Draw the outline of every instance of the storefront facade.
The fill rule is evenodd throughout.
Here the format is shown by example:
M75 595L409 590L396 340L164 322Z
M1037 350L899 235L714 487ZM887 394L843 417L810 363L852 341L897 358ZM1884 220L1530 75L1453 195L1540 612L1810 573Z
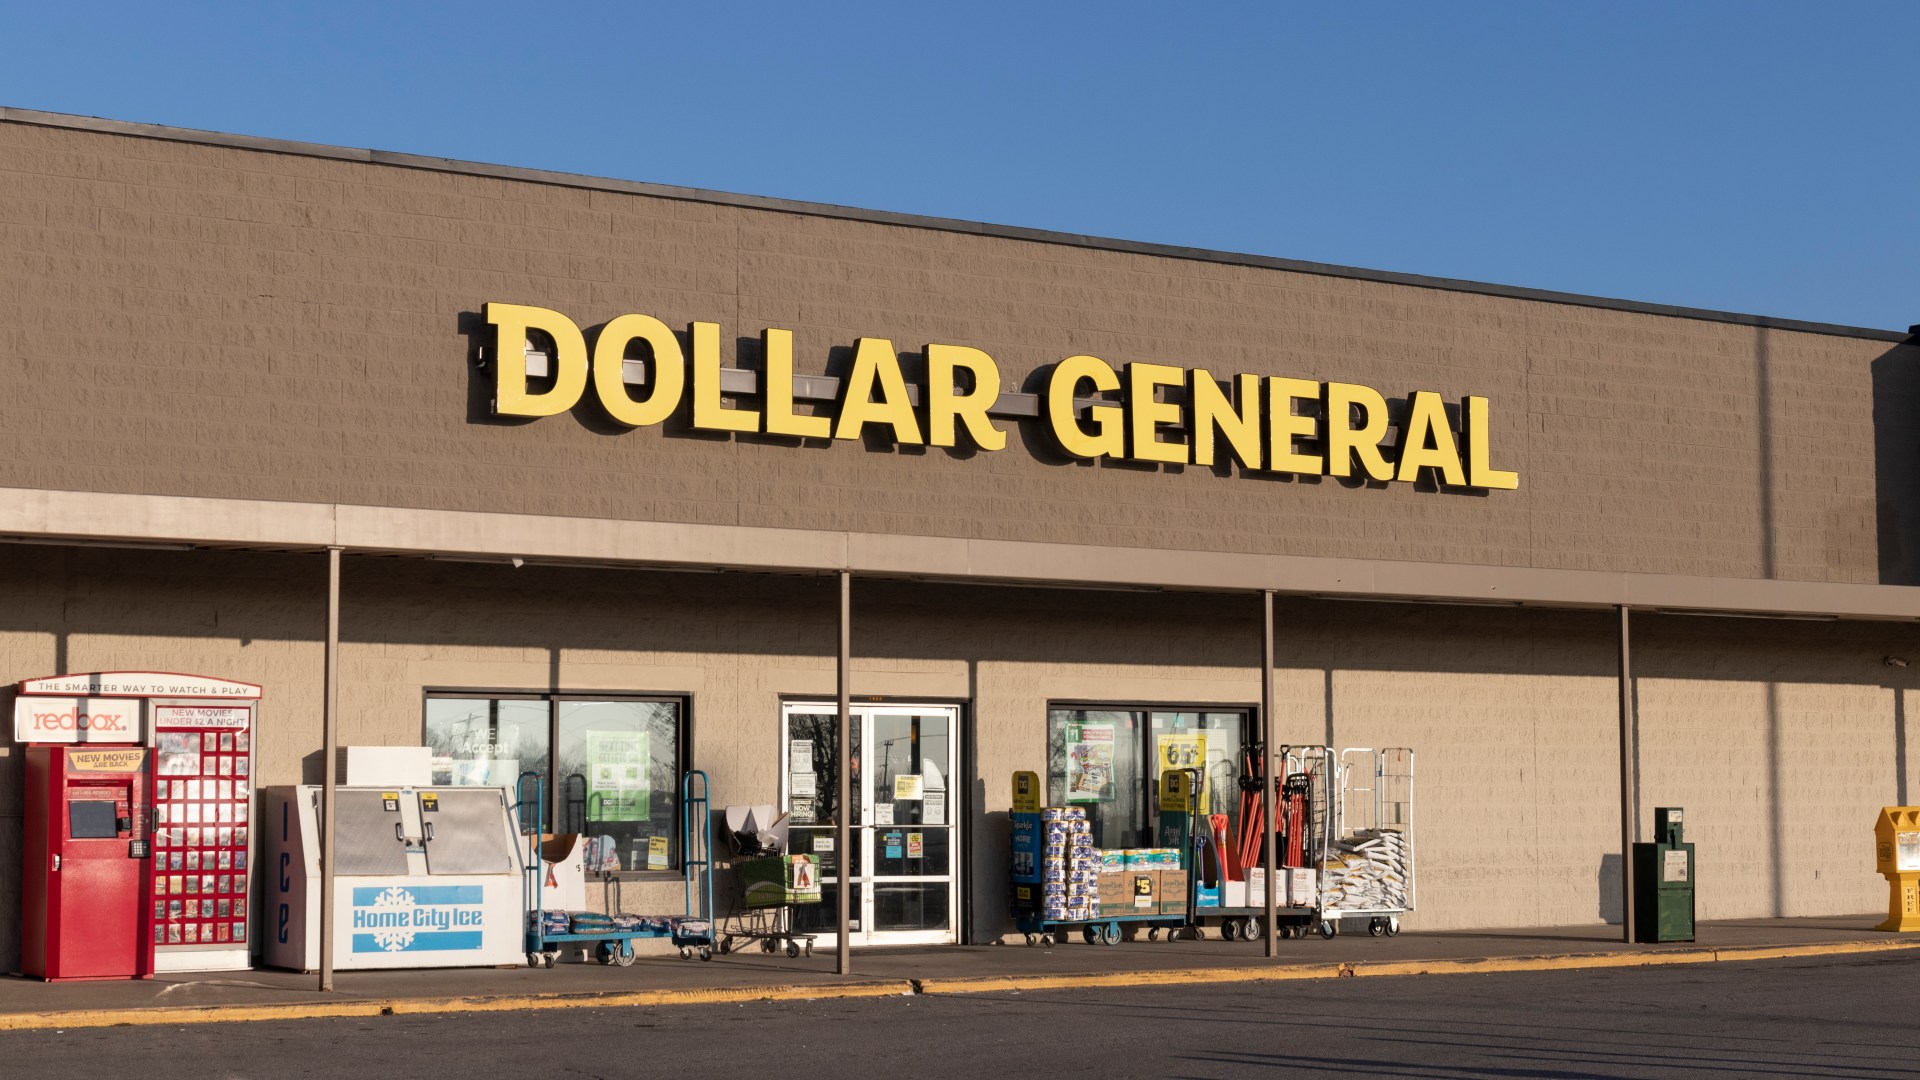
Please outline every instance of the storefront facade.
M590 821L633 906L676 897L672 776L705 769L717 804L775 803L823 818L823 795L794 763L823 752L835 710L839 576L852 573L851 687L862 748L860 943L998 940L1005 932L1008 777L1027 768L1064 782L1067 726L1110 725L1118 759L1149 772L1163 736L1178 732L1224 780L1259 716L1262 595L1275 593L1274 721L1281 743L1413 747L1420 753L1420 929L1617 920L1620 831L1618 608L1632 611L1635 805L1687 807L1705 918L1867 912L1883 900L1868 837L1878 806L1913 801L1920 580L1920 350L1908 335L1636 305L391 155L0 110L0 596L0 685L70 671L182 671L261 686L253 755L260 785L319 781L329 548L340 549L340 743L430 747L448 782L496 783L529 767L548 776L553 819ZM0 882L18 883L21 751L0 772ZM18 887L0 888L0 966L17 964ZM632 785L567 786L612 753L638 768Z

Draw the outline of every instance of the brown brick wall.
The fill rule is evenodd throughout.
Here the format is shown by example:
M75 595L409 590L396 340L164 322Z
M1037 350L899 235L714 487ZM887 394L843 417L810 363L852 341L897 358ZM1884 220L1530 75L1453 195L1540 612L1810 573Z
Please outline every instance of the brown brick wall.
M1920 581L1919 453L1873 425L1876 406L1913 399L1915 352L1879 342L449 173L0 122L0 486L230 497L1249 552L1855 582ZM1520 471L1522 490L1477 496L1122 465L1057 464L1036 425L1018 426L1005 452L976 455L693 435L680 426L613 434L583 415L509 424L478 423L462 315L491 300L555 307L587 326L627 311L721 323L726 354L770 324L795 330L797 368L816 373L861 335L888 336L904 351L937 340L987 349L1010 384L1070 353L1367 383L1394 397L1418 389L1492 398L1497 465Z

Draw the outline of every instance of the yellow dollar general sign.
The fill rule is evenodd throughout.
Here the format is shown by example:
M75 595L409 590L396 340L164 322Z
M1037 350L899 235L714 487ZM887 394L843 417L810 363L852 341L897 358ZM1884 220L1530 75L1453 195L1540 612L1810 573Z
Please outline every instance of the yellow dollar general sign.
M1037 772L1023 770L1014 773L1012 779L1012 813L1038 813L1041 808L1041 788Z
M694 429L824 440L859 440L875 429L897 444L956 447L962 437L982 452L1004 450L1007 435L990 417L1003 383L993 357L975 347L938 343L924 345L926 380L911 388L891 340L859 337L838 399L817 413L795 411L793 332L767 327L761 337L763 360L758 405L728 404L722 391L721 325L694 321L683 337L656 317L623 313L602 326L590 347L579 325L560 312L540 307L490 302L484 305L486 322L494 329L495 415L538 418L568 412L585 397L589 384L606 415L626 427L656 426L686 408ZM1437 484L1459 488L1516 489L1518 473L1493 468L1488 398L1468 395L1459 403L1457 432L1439 392L1413 391L1396 435L1384 394L1364 385L1242 373L1223 381L1208 370L1142 362L1115 365L1092 355L1073 355L1054 364L1046 379L1039 419L1058 448L1072 457L1202 466L1236 463L1246 470L1412 483L1429 474ZM535 390L522 361L532 331L552 341L550 383ZM630 356L646 366L644 385L628 384L625 368Z
M1166 811L1197 812L1201 805L1194 797L1192 773L1185 769L1172 769L1161 772L1160 810Z

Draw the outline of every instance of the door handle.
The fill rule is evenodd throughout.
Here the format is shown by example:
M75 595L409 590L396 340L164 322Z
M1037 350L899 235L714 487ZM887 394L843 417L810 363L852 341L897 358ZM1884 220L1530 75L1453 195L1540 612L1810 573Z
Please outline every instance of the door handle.
M396 841L405 844L406 840L403 829L403 823L395 821L394 826L396 837Z
M52 870L57 873L61 867L61 854L52 854Z
M435 830L432 822L425 822L424 827L425 837L426 841L431 842L435 839Z

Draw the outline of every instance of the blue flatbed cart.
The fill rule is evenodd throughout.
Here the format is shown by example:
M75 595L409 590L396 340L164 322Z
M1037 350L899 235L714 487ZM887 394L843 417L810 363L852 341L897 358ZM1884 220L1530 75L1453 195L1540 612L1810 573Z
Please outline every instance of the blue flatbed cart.
M528 832L525 891L527 917L526 952L528 967L553 967L565 945L592 949L604 965L629 967L637 957L632 942L645 938L668 938L686 960L696 954L704 961L711 960L713 951L712 911L711 819L706 774L696 769L683 775L680 806L683 871L686 887L686 915L669 917L638 917L633 924L589 932L555 931L548 929L541 886L542 862L540 854L539 808L544 807L544 782L536 772L521 774L516 794L523 806L532 806L534 827ZM612 908L620 908L618 880L608 878Z
M1015 914L1016 928L1025 935L1026 944L1048 946L1065 943L1070 930L1078 928L1085 943L1115 946L1127 937L1126 931L1145 929L1151 941L1162 929L1168 932L1167 940L1174 940L1188 923L1185 914L1157 914L1099 916L1084 921L1050 920L1023 914Z

